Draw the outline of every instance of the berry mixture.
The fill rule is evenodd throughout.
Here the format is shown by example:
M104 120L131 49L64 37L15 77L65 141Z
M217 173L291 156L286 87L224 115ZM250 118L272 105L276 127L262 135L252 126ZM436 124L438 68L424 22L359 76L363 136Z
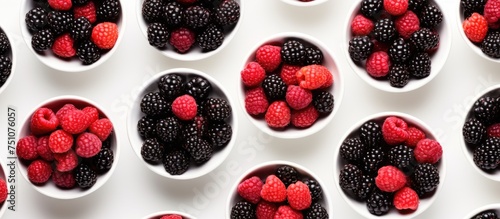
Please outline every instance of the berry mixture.
M498 34L498 28L500 28L500 24L499 20L500 16L499 12L500 8L500 1L496 0L461 0L461 11L463 12L464 20L462 23L463 30L466 36L474 45L478 46L485 55L495 59L500 58L500 34Z
M100 114L97 108L90 105L75 105L68 103L59 108L53 108L41 107L34 112L30 119L30 134L21 138L17 143L16 152L23 165L27 165L27 172L28 178L34 185L42 185L51 180L57 186L63 189L80 188L84 189L92 187L96 182L98 177L111 169L114 159L113 151L110 147L113 133L113 125L110 120Z
M39 3L33 4L34 8L27 12L25 16L25 23L30 33L32 34L31 43L32 48L39 54L44 55L49 50L57 57L63 60L78 59L85 65L90 65L98 61L102 55L114 47L118 39L119 33L118 21L121 14L121 6L119 0L88 0L84 1L58 0L47 0L45 4Z
M157 49L164 50L170 49L181 54L189 53L195 47L199 47L202 52L209 52L217 49L222 45L226 34L230 33L239 21L240 15L240 8L239 1L235 0L224 0L220 1L206 0L174 0L170 1L156 0L145 0L142 5L142 15L147 24L147 36L149 44Z
M442 156L443 150L439 142L426 137L424 131L396 116L389 116L381 120L372 120L366 122L343 142L339 149L339 153L345 164L340 170L339 179L339 185L346 195L356 200L366 202L367 208L371 214L380 216L388 213L393 207L404 214L417 210L421 199L425 199L431 196L440 183L440 177L438 167Z
M295 168L287 165L283 165L276 169L274 173L261 178L258 176L251 176L240 183L237 188L238 198L238 202L231 208L231 219L250 218L304 218L325 219L329 218L327 210L322 206L321 201L323 197L322 192L322 188L316 180L300 174Z
M245 108L247 113L257 118L263 118L269 127L278 130L283 130L289 127L302 128L307 128L311 126L319 119L327 116L333 111L334 103L334 98L330 91L334 81L333 75L328 68L322 65L324 57L322 51L305 41L292 38L281 44L268 44L260 46L255 53L255 60L248 63L241 72L241 81L245 88Z
M0 87L2 87L10 76L12 69L12 61L11 46L6 34L0 29Z
M190 167L202 165L211 159L212 155L225 148L232 138L232 128L230 124L232 109L228 101L215 95L212 91L212 86L208 80L200 76L186 76L179 74L167 74L159 78L157 84L158 90L151 91L143 96L140 105L143 116L137 123L137 130L144 141L141 150L141 156L149 165L157 165L162 164L166 172L172 175L183 175Z
M439 47L439 29L443 18L443 14L438 7L430 1L392 0L362 0L360 9L351 22L351 31L352 37L349 42L348 51L353 62L357 65L362 66L371 77L377 80L384 80L389 82L390 86L397 88L403 88L413 79L420 79L428 77L431 72L431 57Z

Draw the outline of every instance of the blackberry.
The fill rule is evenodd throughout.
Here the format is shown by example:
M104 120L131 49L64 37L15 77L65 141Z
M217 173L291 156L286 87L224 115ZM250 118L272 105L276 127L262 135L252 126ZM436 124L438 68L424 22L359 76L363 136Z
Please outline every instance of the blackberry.
M342 158L346 160L350 163L357 164L359 164L362 158L365 154L366 147L365 146L359 138L349 138L345 140L344 141L340 147L340 154Z
M493 58L500 58L500 32L494 31L489 31L487 35L483 41L481 45L481 49L483 53Z
M141 111L146 114L155 117L164 116L170 114L171 110L171 103L167 102L160 94L159 92L151 92L144 95L144 96L141 101Z
M65 32L70 30L73 23L74 18L72 13L68 12L54 11L52 11L47 14L48 25L51 29L55 35L59 35Z
M315 93L313 97L313 105L318 112L324 114L329 114L333 111L334 105L334 98L332 94L326 91L322 91Z
M186 93L190 95L197 100L203 100L207 98L212 89L212 87L209 81L202 77L198 77L191 78L186 84Z
M487 0L461 0L461 6L463 7L464 13L471 14L475 12L482 14L484 10L484 6L485 6ZM467 17L469 16L464 16Z
M419 18L420 18L420 23L423 27L434 28L436 27L441 23L443 19L443 15L441 11L437 6L429 4L423 7Z
M218 148L222 148L226 146L230 141L232 136L232 130L231 126L227 123L223 122L218 122L216 123L211 123L207 132L207 138L210 143L215 147Z
M382 4L382 0L364 0L361 2L361 6L360 10L363 15L370 18L374 18L382 9L383 8Z
M275 174L285 185L287 187L292 184L296 183L299 179L299 175L298 171L294 168L290 166L286 165L282 165L284 166L280 166L276 171Z
M367 200L367 206L368 210L371 214L379 216L387 213L392 205L392 203L390 195L385 193L378 190L375 190L370 196Z
M27 26L29 30L34 32L39 31L45 28L48 24L47 17L48 12L44 9L40 7L38 7L31 9L25 16L25 21Z
M10 44L8 38L6 34L0 31L0 55L3 54L5 54L10 48Z
M424 6L428 4L428 0L409 0L409 3L408 10L410 10L414 12L420 12L423 7Z
M114 161L113 151L109 148L102 147L104 148L101 148L100 152L92 158L92 163L94 167L95 167L97 172L105 172L111 169L112 165Z
M162 48L166 47L169 41L170 32L168 30L166 25L162 23L156 22L155 23L151 23L148 25L147 32L148 41L150 45L155 47Z
M205 136L207 134L208 130L208 126L207 122L205 118L201 116L196 116L193 120L186 123L182 126L182 130L181 135L182 133L181 139L186 139L192 136L196 136L200 138Z
M105 0L97 7L96 12L97 18L101 21L116 21L121 13L121 5L119 0ZM159 7L160 10L163 7Z
M157 22L161 21L162 13L164 11L162 11L164 4L163 0L145 0L142 5L142 15L145 20L150 23Z
M421 29L415 32L410 36L409 40L411 44L415 50L420 51L427 51L432 49L436 47L439 43L439 36L438 34L431 31L430 29L426 28L421 28Z
M408 64L408 70L410 73L410 75L416 78L424 78L429 76L431 71L431 60L429 54L424 52L423 52L415 54L409 61Z
M83 163L81 163L75 168L74 173L74 178L77 184L80 188L89 188L93 186L96 183L97 179L97 175L95 171L90 168L90 167Z
M170 2L164 6L163 13L163 19L165 23L168 27L175 27L179 26L183 23L184 15L184 10L182 6L177 2Z
M388 76L390 84L392 87L401 88L405 86L409 83L410 78L410 74L407 68L404 64L395 64L391 66Z
M240 201L234 205L231 210L231 219L256 219L256 209L254 205L249 202L245 201Z
M54 41L54 35L50 29L44 29L34 34L31 40L31 44L33 49L36 51L41 52L50 48L51 48Z
M196 29L202 28L206 26L210 21L210 17L211 15L209 10L200 6L191 6L184 11L184 21L185 25L191 28Z
M266 95L268 99L273 100L284 99L286 94L287 88L287 86L283 80L279 76L274 74L271 74L266 76L262 83L263 90Z
M141 155L144 160L148 162L158 162L162 160L162 158L164 151L164 146L155 138L150 138L145 140L141 148Z
M316 180L312 179L305 179L307 180L303 180L303 183L307 185L309 189L313 202L318 201L322 196L322 189L320 185Z
M72 0L72 4L77 5L82 5L86 4L89 0Z
M397 31L396 31L394 22L390 19L388 18L384 18L386 19L380 19L375 22L375 26L373 31L375 39L376 39L381 42L388 43L390 43L393 39L397 37Z
M164 168L166 172L172 175L180 175L184 173L189 169L190 163L190 158L186 151L185 151L181 149L175 149L166 153L165 154L162 161L163 163Z
M203 31L197 35L197 39L196 40L201 49L205 51L211 51L215 50L221 46L224 40L224 33L222 28L214 24L209 24L204 31Z
M214 121L223 121L231 116L232 111L231 107L226 100L219 98L214 98L210 97L205 101L204 106L204 113L209 120Z
M175 74L168 74L161 77L160 78L158 84L159 91L162 96L167 100L172 100L181 95L184 94L185 90L185 86L183 77L179 75Z
M305 51L306 51L305 59L304 61L304 65L321 64L323 61L323 55L322 51L315 47L306 47Z
M361 178L359 186L354 192L357 198L361 200L366 201L370 196L375 187L375 181L373 177L368 175L363 175Z
M390 47L389 48L388 54L390 58L393 63L405 63L411 56L410 46L403 38L399 38L395 40L394 40Z
M372 53L374 45L373 43L368 36L356 36L350 40L349 43L349 47L348 49L350 57L353 61L358 62L359 62L368 58L371 53Z
M90 37L92 29L92 25L88 19L84 17L81 17L74 20L73 23L72 27L69 33L70 33L71 38L72 38L76 41L88 40Z
M477 119L473 118L469 118L462 128L462 134L465 142L471 144L476 145L480 144L486 135L486 128L484 124L480 121Z
M8 56L0 55L0 86L2 86L7 80L11 73L12 66L12 62Z
M498 217L496 213L494 212L496 211L488 210L486 211L484 211L477 214L472 217L471 219L498 219Z
M215 20L219 25L226 26L233 25L237 23L240 17L240 8L239 3L233 0L224 0L215 10Z
M288 40L283 44L280 52L281 56L282 59L284 63L294 65L302 65L305 59L306 54L306 50L304 44L301 42L297 40L291 39L293 40Z
M498 116L499 112L500 114L500 109L499 102L496 98L490 97L480 97L474 104L472 109L476 118L484 124L487 125L492 124Z
M484 170L491 170L497 168L497 167L500 162L500 138L492 137L494 138L487 138L484 143L479 146L474 150L473 157L474 163L480 168Z
M381 148L375 147L377 148L372 148L368 150L366 154L362 159L362 165L360 165L361 169L366 173L371 175L376 174L379 168L383 165L385 153L384 152Z
M325 208L321 206L322 205L316 202L315 201L304 213L304 218L307 219L328 219L329 217L328 213Z
M363 124L360 128L360 138L364 145L369 148L373 148L378 147L382 138L382 133L380 125L373 121L368 121Z
M164 119L160 119L157 123L156 128L156 132L159 139L163 141L168 143L173 142L178 139L179 135L181 131L180 128L180 124L177 118L173 117L168 117Z
M360 169L356 166L352 164L346 164L340 172L339 181L340 187L344 190L354 190L358 189L361 181L362 175L362 173Z
M437 168L433 165L428 163L423 163L425 164L420 164L416 167L414 172L411 176L411 180L413 185L412 187L417 193L420 197L424 195L426 193L434 191L437 187L439 183L440 179L439 178L439 172Z
M192 137L187 138L183 146L184 149L190 154L196 164L202 164L208 161L211 157L214 150L212 145L211 145L206 141L202 139L195 136L190 136Z
M402 171L406 174L411 173L413 169L413 166L416 165L416 161L414 157L413 150L413 149L405 145L401 145L393 147L392 147L388 152L387 156L388 160L391 165L396 167Z
M98 61L101 57L101 52L99 48L92 42L90 40L86 40L78 44L76 54L80 60L81 60L84 65L89 65L94 63Z

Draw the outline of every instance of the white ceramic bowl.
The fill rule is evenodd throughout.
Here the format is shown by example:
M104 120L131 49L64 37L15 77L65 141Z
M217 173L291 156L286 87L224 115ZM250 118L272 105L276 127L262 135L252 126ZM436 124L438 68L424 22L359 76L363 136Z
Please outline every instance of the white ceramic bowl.
M160 212L153 213L141 219L159 219L163 216L168 215L175 214L179 215L183 217L183 219L194 219L196 218L186 213L175 211L162 211Z
M500 182L500 172L498 171L487 172L483 170L476 166L473 159L473 152L474 152L473 148L469 147L467 143L465 142L463 138L462 129L460 129L460 139L462 150L463 151L466 158L473 167L479 173L485 177L492 180L499 182ZM484 96L487 96L500 97L500 85L495 85L488 88L476 96L468 107L466 108L468 113L466 115L462 123L463 125L471 116L472 118L473 114L471 110L472 109L475 102L480 98Z
M148 45L156 50L165 56L175 60L186 61L195 61L208 58L216 54L225 48L229 44L236 34L242 22L244 13L244 0L234 0L240 4L240 17L238 22L229 32L225 32L224 40L221 46L213 51L203 52L199 46L195 45L186 53L183 54L176 52L169 44L167 49L159 49L155 47ZM146 42L148 42L147 31L148 25L142 15L142 7L144 0L137 0L136 7L136 16L138 20L139 27L145 38Z
M8 179L6 176L6 170L8 170L7 166L5 166L4 161L3 162L0 158L0 178L4 180L7 184L7 188L8 186L9 188ZM0 218L3 216L6 211L7 207L8 209L8 205L7 200L8 200L10 195L8 195L6 200L2 203L0 203Z
M118 19L117 23L119 30L119 35L115 45L112 49L101 54L101 58L96 62L90 65L84 65L76 56L68 60L62 59L58 57L49 49L41 53L34 50L31 45L32 34L29 31L25 22L25 15L36 6L33 0L22 0L20 12L20 26L22 35L27 46L40 61L46 65L56 70L73 73L87 71L92 69L104 63L112 56L119 46L125 34L126 20L125 12L125 8L123 3L121 3L121 14Z
M279 138L288 139L295 139L305 137L313 134L324 128L333 118L341 105L344 91L344 79L337 65L337 59L327 46L315 38L306 34L295 32L285 32L271 36L257 44L251 49L243 63L242 63L240 71L244 69L248 62L255 61L255 53L259 47L269 44L276 45L281 45L288 39L300 39L315 46L322 51L324 57L323 66L327 67L333 76L334 84L327 90L334 95L334 107L332 112L328 116L319 118L311 127L304 129L289 127L283 130L279 130L269 127L264 119L254 117L246 112L245 105L245 88L239 77L240 86L238 90L239 101L244 113L251 122L261 130L269 135Z
M129 140L132 147L139 159L152 171L162 176L173 179L184 180L196 178L204 175L216 168L225 160L234 146L238 130L237 116L235 113L235 103L228 94L229 94L222 86L219 82L207 74L196 70L183 68L177 68L164 71L156 75L143 85L143 86L135 99L127 117L127 128ZM212 91L209 97L219 97L225 99L232 106L231 117L226 121L232 128L232 137L229 143L223 149L213 153L212 158L207 162L200 166L196 165L196 166L191 165L188 170L188 171L181 175L172 175L166 172L162 164L155 165L145 162L141 155L141 148L144 141L141 137L137 129L137 122L145 115L141 112L140 105L141 101L144 95L152 91L158 91L157 83L161 77L168 74L176 74L187 77L188 79L196 76L200 76L208 80L212 86Z
M5 54L11 59L12 64L11 71L10 75L6 81L0 88L0 94L6 89L12 80L13 76L15 72L16 63L17 59L16 49L14 45L12 40L13 40L12 36L1 28L0 27L0 32L1 32L5 33L9 41L10 46L10 50Z
M439 74L447 59L451 48L452 38L452 34L450 26L450 21L446 13L443 1L429 0L429 3L434 4L443 12L443 20L441 24L437 29L440 37L439 48L435 53L431 55L431 71L428 77L421 79L417 79L411 78L408 84L402 88L396 88L391 86L388 80L379 80L375 79L368 74L365 69L364 66L356 64L350 57L348 50L350 40L353 36L351 32L351 23L355 16L359 13L361 2L361 0L356 0L349 12L349 16L344 25L345 37L342 49L344 52L348 62L356 74L367 83L376 88L387 92L398 93L413 91L425 85Z
M260 164L253 167L248 170L237 180L236 180L229 193L226 205L226 212L225 214L227 219L231 218L231 210L234 205L240 201L244 199L239 196L237 189L238 185L245 180L254 176L258 177L264 182L267 176L275 173L276 170L280 167L286 165L290 166L296 169L298 173L304 177L316 180L320 185L322 189L322 198L318 201L324 209L325 208L329 215L329 218L333 218L333 200L328 186L316 175L308 169L298 164L292 162L286 161L282 161L278 160L276 161L271 161Z
M111 141L110 149L113 151L114 159L111 169L104 173L98 175L96 183L91 188L87 189L74 188L72 189L62 189L58 187L50 179L48 182L41 185L36 185L31 183L27 176L27 167L26 163L19 160L18 162L18 166L22 176L35 190L49 197L60 199L76 199L87 195L95 191L105 184L112 175L118 163L120 152L120 138L115 128L111 135L108 137ZM118 123L113 122L110 116L111 114L103 109L103 108L96 103L85 98L77 96L72 96L68 95L66 96L60 96L49 99L40 104L29 113L23 121L23 123L19 132L19 138L22 138L30 134L30 122L32 114L40 107L46 107L51 109L55 112L65 104L69 103L74 105L78 108L81 109L86 106L93 106L98 109L101 117L107 118L115 125Z
M373 219L378 218L390 219L403 218L412 218L416 217L429 208L436 199L444 183L446 172L446 160L445 158L446 150L437 165L440 177L440 182L437 188L432 194L432 196L424 199L420 199L420 203L417 210L410 213L401 213L391 206L391 210L387 214L380 216L372 215L368 210L366 206L366 202L359 201L347 195L342 189L339 184L339 175L343 166L348 163L340 155L340 145L338 146L335 151L334 160L334 178L336 186L343 199L357 212L364 217ZM439 141L436 135L429 126L422 121L410 115L397 112L382 112L365 117L351 127L341 139L341 145L345 139L359 135L359 129L366 121L375 121L381 126L386 117L393 116L399 117L404 120L407 124L418 128L425 133L427 138Z
M488 211L490 210L494 211L497 215L500 215L500 203L495 203L497 204L491 204L477 208L475 209L466 216L465 215L464 219L471 219L476 215L484 211Z
M281 0L284 2L291 5L298 6L306 7L311 6L315 6L323 3L329 1L327 0L314 0L307 2L303 2L299 0Z

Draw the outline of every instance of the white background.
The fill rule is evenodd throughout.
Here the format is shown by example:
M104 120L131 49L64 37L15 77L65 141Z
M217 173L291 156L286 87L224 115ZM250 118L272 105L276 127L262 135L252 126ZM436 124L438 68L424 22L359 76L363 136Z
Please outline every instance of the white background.
M402 94L393 94L380 91L369 86L351 71L343 50L344 24L353 1L333 0L316 7L304 8L290 6L278 0L246 0L241 27L230 45L216 55L205 60L193 62L180 62L164 57L149 45L139 30L135 12L135 0L121 0L128 23L123 41L113 56L106 63L92 71L74 74L56 71L45 66L29 51L20 34L19 21L20 1L0 0L0 26L14 37L14 46L17 50L17 67L14 71L12 84L0 96L0 157L5 162L7 149L6 142L6 109L9 104L18 107L18 120L24 119L30 110L44 100L55 96L69 94L82 96L97 102L113 113L111 117L115 123L115 129L121 136L122 148L117 169L107 183L91 195L75 200L63 201L50 198L39 193L18 174L17 178L18 194L16 202L16 212L7 211L3 218L140 218L156 211L173 210L186 210L199 218L224 218L229 189L240 174L256 164L272 160L286 160L298 163L312 170L326 183L327 189L334 199L332 218L362 218L339 197L333 178L333 155L347 129L354 123L368 115L384 111L400 111L420 118L440 134L448 169L442 190L434 204L418 218L461 218L477 207L500 201L500 184L486 179L475 171L464 157L460 143L462 122L466 108L477 94L488 87L499 82L498 64L484 60L470 50L460 36L457 22L458 0L443 0L446 19L451 22L453 43L449 58L441 73L427 85L413 92ZM237 144L226 161L210 175L193 180L179 182L163 178L148 170L134 153L127 139L125 116L138 88L151 76L169 68L186 67L204 71L217 79L231 91L232 98L237 99L236 93L239 85L239 73L250 48L268 36L284 31L295 31L310 34L326 44L336 55L338 66L345 79L345 94L339 111L330 124L317 134L298 140L285 140L275 139L263 134L249 122L240 106L233 106L239 115L240 127ZM213 175L229 176L229 181L214 181ZM229 166L236 165L236 171L229 172L225 169ZM249 156L249 152L258 152L258 156Z

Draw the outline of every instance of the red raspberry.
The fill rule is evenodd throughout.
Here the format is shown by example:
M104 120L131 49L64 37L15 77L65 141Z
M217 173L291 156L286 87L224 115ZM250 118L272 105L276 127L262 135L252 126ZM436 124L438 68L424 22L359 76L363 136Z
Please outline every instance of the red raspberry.
M318 119L319 115L318 111L316 110L314 106L310 105L309 106L301 110L296 111L292 111L291 120L292 124L296 127L302 128L306 128L309 127L314 124L317 119Z
M500 137L500 123L499 123L491 125L487 129L487 133L488 137Z
M196 116L197 112L197 107L196 100L191 96L186 94L178 97L173 101L172 106L172 111L176 117L177 117L182 120L191 120Z
M36 151L37 145L37 140L35 136L30 135L22 138L18 141L16 148L16 153L19 158L26 160L33 160L37 158L38 156L37 149Z
M395 19L395 27L398 32L404 39L409 39L412 34L420 29L420 21L418 17L415 13L411 11L407 11L405 14Z
M262 188L261 193L261 198L267 201L272 202L281 202L286 200L287 196L287 192L286 188L284 184L279 178L274 175L269 175L266 179L266 181Z
M88 127L90 125L89 120L87 114L80 110L76 109L66 112L60 122L63 130L71 134L78 134L84 132Z
M360 14L357 14L353 19L351 23L351 28L352 34L356 36L357 35L361 36L368 35L371 33L374 28L374 25L373 21Z
M388 55L385 51L378 51L380 52L375 52L371 54L368 58L366 62L366 69L368 74L373 77L377 78L381 77L385 77L389 72L391 64L390 59Z
M462 25L464 30L465 35L466 35L469 40L476 43L480 43L483 41L487 34L488 30L488 23L484 17L481 14L477 13L473 13L470 17L465 20L464 21Z
M281 63L281 56L280 52L282 47L270 45L265 45L263 46L262 46L257 49L255 57L257 62L261 65L266 72L272 72L278 68Z
M174 30L171 34L170 39L170 43L178 52L183 53L187 52L195 42L195 36L194 32L186 28L181 28Z
M52 46L52 50L54 53L56 55L63 58L70 58L76 55L76 51L74 48L74 41L69 34L70 33L66 33L56 38Z
M113 130L113 125L109 119L105 118L97 120L90 125L89 128L90 133L94 134L95 135L101 140L99 141L105 141L112 132Z
M95 44L98 48L106 50L109 49L113 48L118 38L119 33L117 24L110 22L104 22L97 24L93 29L91 35L91 39Z
M419 198L417 194L414 190L409 187L404 187L395 193L393 201L393 203L396 209L401 210L415 210L418 208L419 204Z
M73 10L74 15L74 19L79 19L77 18L83 17L87 18L89 21L89 22L93 24L96 20L96 10L95 5L93 1L89 1L89 2L83 5L79 6L75 6Z
M59 121L54 113L51 109L45 108L38 108L34 113L31 118L30 129L33 134L37 135L41 135L46 134L55 130L59 125Z
M417 162L422 163L429 163L434 164L438 162L441 158L443 153L442 146L437 141L430 139L424 139L420 141L419 141L417 145L414 150L414 155Z
M239 184L237 190L239 195L247 201L251 203L256 204L261 200L260 196L263 185L263 184L259 177L255 176L253 176Z
M269 107L265 115L265 119L268 125L273 128L282 128L287 126L290 122L291 118L291 114L290 109L286 103L285 101L274 101Z
M76 146L75 150L77 155L84 158L88 158L92 157L98 153L99 153L102 147L102 143L100 139L95 135L91 133L81 133L76 140Z
M82 109L82 111L86 114L89 119L89 122L90 124L98 120L99 118L99 112L97 108L90 106L88 106Z
M289 206L288 205L284 205L279 207L274 217L274 219L303 219L303 216L301 212L293 209Z
M287 189L287 199L290 206L291 207L296 210L304 210L310 207L312 200L309 188L307 185L300 181L297 182L289 185Z
M37 184L41 184L47 182L51 176L52 172L52 170L50 164L45 161L41 160L35 160L28 166L27 171L28 179L33 183Z
M46 161L53 161L54 159L53 154L49 146L49 136L43 136L38 139L36 150L39 156Z
M56 170L62 172L67 172L72 170L77 167L78 163L78 158L76 154L73 150L70 149L70 150L64 153L54 154L54 158L56 161Z
M392 116L386 118L382 126L382 132L384 140L390 145L396 145L404 142L408 139L409 135L407 131L408 127L406 122L403 120L397 117Z
M55 170L52 176L52 179L56 186L67 189L73 188L75 186L76 182L75 180L72 172L62 172Z
M49 0L47 1L50 7L56 10L61 11L66 11L71 9L72 7L72 1L70 0Z
M488 26L492 28L492 29L496 29L500 27L500 0L487 0L485 5L484 7L484 11L483 15L486 20L487 20L488 24Z
M176 214L172 215L166 215L161 217L160 219L183 219L182 216L178 215L174 215Z
M56 116L59 121L61 121L64 115L69 111L77 109L73 104L65 104L64 106L59 109L56 113Z
M259 219L274 219L274 217L277 211L278 211L278 207L275 203L271 203L266 201L262 201L258 203L256 207L256 217Z
M245 108L247 112L251 115L257 115L262 114L266 112L269 105L269 103L262 87L258 87L253 89L246 92L245 103Z
M280 72L280 77L282 78L286 85L298 85L298 82L296 74L301 68L301 66L290 65L288 64L283 64L283 65Z
M0 178L0 203L2 203L7 199L8 193L7 182L6 184L5 180Z
M50 134L49 139L49 146L50 150L54 153L64 153L71 149L71 148L73 144L73 136L67 132L63 130L57 130Z
M302 67L296 74L297 79L299 83L300 87L307 89L312 90L319 88L327 82L327 74L331 74L329 70L325 67L320 65L310 65L308 66Z
M408 127L407 131L408 135L408 139L405 141L405 145L406 145L412 148L415 148L418 142L426 137L425 133L421 130L415 127Z
M308 106L312 101L312 95L311 91L300 87L300 86L291 85L287 87L286 97L286 101L291 108L297 110L303 109L304 108Z
M241 72L241 78L244 85L248 87L253 87L259 85L264 79L266 75L264 68L262 68L260 64L256 62L251 62L246 65L246 66Z
M407 181L405 174L397 168L393 166L383 166L385 167L381 167L378 171L378 174L375 179L375 183L378 188L382 191L387 192L394 192L402 188L406 185Z
M409 5L409 1L407 0L383 0L384 9L390 14L396 16L404 14L407 10Z
M333 76L333 75L331 72L325 75L327 76L326 78L326 82L319 88L322 89L326 89L332 86L334 81Z

